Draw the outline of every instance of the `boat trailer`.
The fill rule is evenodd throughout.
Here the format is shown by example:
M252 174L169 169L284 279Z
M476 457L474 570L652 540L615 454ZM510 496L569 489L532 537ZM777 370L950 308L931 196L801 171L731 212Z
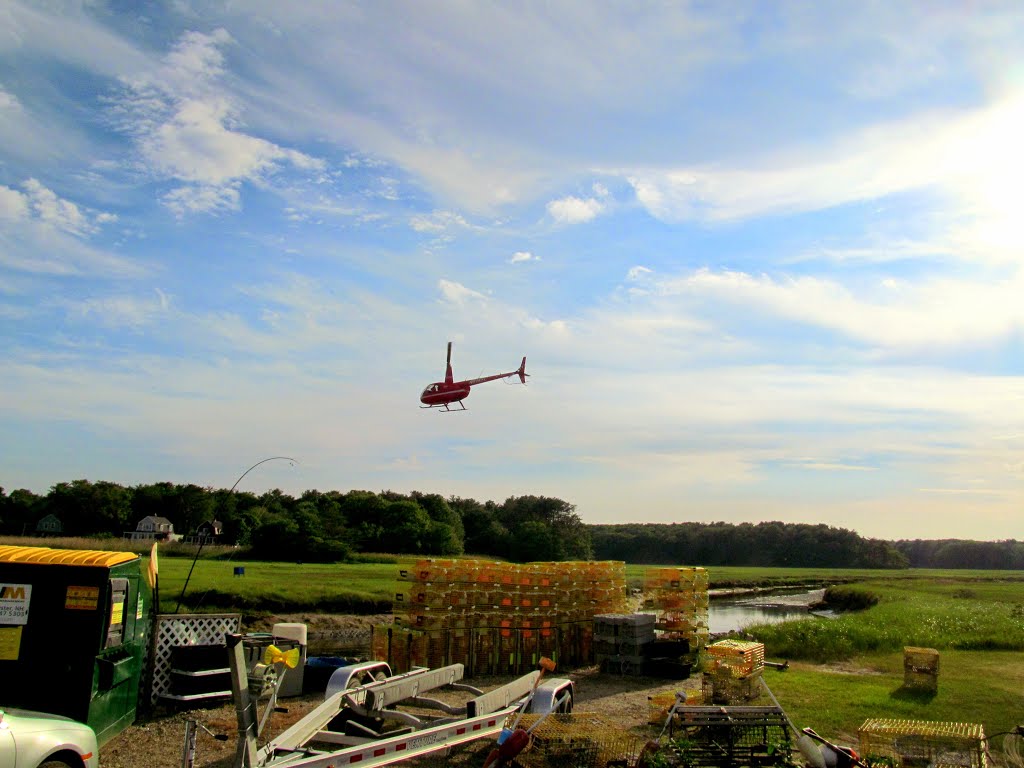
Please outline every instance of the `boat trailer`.
M261 720L257 718L258 680L252 685L242 635L228 634L227 643L239 737L233 768L338 768L357 764L362 768L385 765L502 733L508 717L520 710L542 715L554 712L571 712L575 694L574 684L566 678L548 678L541 682L542 673L539 669L488 692L461 682L465 670L461 663L433 669L420 668L394 675L386 662L372 661L341 667L334 672L328 684L324 702L279 735L258 747L258 738L277 697L271 696ZM461 704L451 705L424 694L443 687L466 691L473 696ZM416 708L416 713L397 708L401 705Z

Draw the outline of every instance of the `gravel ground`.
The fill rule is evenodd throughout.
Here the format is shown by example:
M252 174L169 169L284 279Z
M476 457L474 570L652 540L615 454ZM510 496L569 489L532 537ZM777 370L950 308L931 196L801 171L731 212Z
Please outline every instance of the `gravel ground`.
M150 719L130 727L102 747L100 751L100 768L181 768L186 720L193 718L214 733L229 736L228 741L220 741L201 729L198 734L195 765L210 768L231 768L237 743L237 725L233 704L181 712L158 712ZM666 681L660 678L628 677L598 672L596 666L572 671L568 675L576 684L576 712L594 712L628 728L646 725L650 714L649 696L701 686L699 675L683 681ZM322 694L286 699L278 702L289 711L273 714L267 727L268 738L280 733L323 701ZM476 678L465 681L486 691L508 682L510 678ZM649 734L656 737L658 729L654 727ZM468 695L457 691L457 699ZM555 676L567 675L556 671Z

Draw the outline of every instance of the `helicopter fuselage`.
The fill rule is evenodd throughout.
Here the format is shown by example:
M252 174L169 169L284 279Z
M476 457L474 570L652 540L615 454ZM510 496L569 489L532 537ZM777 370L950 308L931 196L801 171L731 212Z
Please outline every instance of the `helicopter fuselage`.
M471 388L468 382L436 382L426 387L421 395L420 402L428 406L440 406L463 400L470 394Z

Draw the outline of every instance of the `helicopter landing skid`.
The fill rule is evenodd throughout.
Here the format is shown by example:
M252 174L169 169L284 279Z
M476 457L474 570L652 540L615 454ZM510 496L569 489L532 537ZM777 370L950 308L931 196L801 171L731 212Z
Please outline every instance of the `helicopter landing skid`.
M450 408L448 403L438 404L436 405L418 406L422 409L431 409L435 408L439 409L439 412L455 413L464 411L468 411L468 410L461 401L456 401L460 408L456 409Z

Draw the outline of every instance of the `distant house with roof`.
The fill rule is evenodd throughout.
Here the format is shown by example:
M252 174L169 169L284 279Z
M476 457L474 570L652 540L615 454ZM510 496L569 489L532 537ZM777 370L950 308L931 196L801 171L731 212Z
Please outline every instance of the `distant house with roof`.
M62 535L64 531L62 522L55 515L51 513L39 520L35 529L36 536L57 536Z
M218 520L210 520L202 523L197 527L195 535L190 539L198 543L204 543L211 544L219 541L223 533L223 523Z
M158 516L147 516L138 522L136 530L131 532L126 532L125 537L134 540L146 540L173 541L177 538L174 533L173 525L167 518Z

